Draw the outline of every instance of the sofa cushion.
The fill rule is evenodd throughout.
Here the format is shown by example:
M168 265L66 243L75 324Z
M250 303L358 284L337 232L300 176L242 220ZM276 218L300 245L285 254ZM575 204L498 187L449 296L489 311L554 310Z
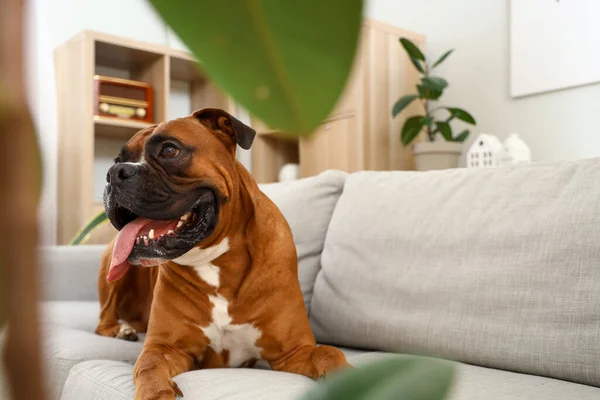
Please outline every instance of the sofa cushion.
M182 391L185 399L200 399L204 400L231 399L248 400L252 399L271 400L292 399L301 394L314 383L308 378L293 374L255 369L210 369L206 370L189 372L178 375L174 380ZM89 361L78 365L74 367L66 383L61 400L103 400L132 399L135 391L132 375L133 365L114 361Z
M295 374L271 371L262 362L260 368L246 369L211 369L187 372L179 375L174 379L184 394L184 398L209 400L214 399L256 399L267 400L294 399L311 387L315 383L311 379ZM102 360L82 362L73 368L64 387L62 400L78 400L83 398L87 400L132 399L134 392L134 385L132 375L133 367L132 363ZM362 359L368 360L374 356L372 352L350 349L341 349L351 363L360 364Z
M40 314L42 322L41 339L43 346L45 371L49 382L50 394L50 399L56 400L60 399L64 384L72 367L83 361L99 359L125 361L133 364L141 352L143 342L145 334L139 335L139 341L133 342L99 336L94 333L99 315L99 302L78 302L56 301L54 302L45 302L41 304ZM4 336L0 336L1 345L4 345Z
M348 177L330 223L322 258L322 269L317 278L311 310L311 321L318 340L339 345L399 352L426 354L484 366L535 374L600 386L600 297L598 289L600 276L600 159L491 169L460 169L425 172L358 172Z
M315 279L320 267L320 259L326 232L335 206L341 193L344 180L347 174L341 171L329 170L312 177L297 180L259 185L261 190L277 205L289 224L294 238L298 256L298 273L302 291L307 309L310 309L310 305Z
M317 383L302 376L287 373L250 369L210 369L184 373L174 378L184 395L184 399L257 400L292 400L297 399ZM561 400L565 399L596 400L600 397L600 389L593 387L552 379L461 364L457 364L456 379L447 400ZM135 391L132 375L133 365L117 361L97 360L83 362L74 367L68 377L63 393L62 400L132 400ZM354 366L360 366L392 355L383 353L368 353L355 352L347 357Z

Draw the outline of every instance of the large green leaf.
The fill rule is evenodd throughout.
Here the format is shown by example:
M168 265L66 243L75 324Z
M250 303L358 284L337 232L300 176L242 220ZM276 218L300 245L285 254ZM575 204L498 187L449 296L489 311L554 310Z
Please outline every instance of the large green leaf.
M450 125L448 123L439 121L441 122L436 122L436 125L437 129L445 140L450 141L452 141L452 129Z
M428 121L425 117L421 116L413 116L406 120L401 133L401 140L402 144L406 146L412 142L418 135L423 127Z
M442 63L454 50L450 50L445 53L432 65L432 69L436 67Z
M332 110L346 85L357 48L362 16L363 0L332 0L323 2L319 0L286 1L276 0L215 1L174 0L149 0L159 14L194 54L211 79L237 102L269 126L302 135L310 134Z
M383 360L367 363L360 367L339 372L323 381L304 394L301 400L440 400L445 399L452 385L454 377L454 368L449 362L438 360L408 356L390 356Z
M451 107L447 108L447 109L453 117L454 117L467 123L475 125L477 123L476 122L472 115L470 114L466 111L462 109L458 108L449 108Z
M400 42L410 57L417 60L424 61L425 61L425 57L424 55L418 47L408 39L404 38L400 38Z
M393 108L392 114L394 117L396 116L413 101L419 97L416 95L406 95L397 101Z
M92 231L96 229L109 221L108 217L105 211L102 211L96 215L89 220L79 231L72 239L69 243L71 245L76 245L80 244L85 241Z

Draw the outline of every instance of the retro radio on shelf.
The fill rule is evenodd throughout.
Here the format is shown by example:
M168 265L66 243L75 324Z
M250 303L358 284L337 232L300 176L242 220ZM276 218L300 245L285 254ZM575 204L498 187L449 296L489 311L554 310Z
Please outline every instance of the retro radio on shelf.
M146 83L124 79L104 76L94 75L95 109L94 115L134 120L153 123L153 94L151 85Z

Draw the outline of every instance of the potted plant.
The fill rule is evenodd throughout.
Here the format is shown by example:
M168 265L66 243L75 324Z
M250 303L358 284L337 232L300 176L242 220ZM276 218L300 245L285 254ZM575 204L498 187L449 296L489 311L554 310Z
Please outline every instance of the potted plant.
M392 116L396 117L409 105L417 100L422 104L423 112L406 119L401 131L401 142L405 147L414 142L413 151L417 170L421 171L439 169L456 168L462 151L462 145L469 135L469 130L464 130L454 136L450 123L454 120L459 120L472 125L477 124L473 116L463 109L453 107L433 106L440 98L449 83L443 78L431 75L432 71L448 58L454 50L449 50L430 66L427 62L426 57L416 45L406 38L401 38L400 42L415 67L421 74L420 82L416 86L417 93L404 96L397 101L392 110ZM424 129L426 141L416 141Z

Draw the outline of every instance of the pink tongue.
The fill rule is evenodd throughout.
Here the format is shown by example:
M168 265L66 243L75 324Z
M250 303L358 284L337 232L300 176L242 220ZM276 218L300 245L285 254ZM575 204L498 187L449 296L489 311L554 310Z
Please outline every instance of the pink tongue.
M122 228L117 236L115 245L113 250L112 259L107 278L107 281L110 282L121 279L126 273L130 266L129 262L127 260L135 244L136 239L139 232L142 228L152 221L150 219L139 217Z

